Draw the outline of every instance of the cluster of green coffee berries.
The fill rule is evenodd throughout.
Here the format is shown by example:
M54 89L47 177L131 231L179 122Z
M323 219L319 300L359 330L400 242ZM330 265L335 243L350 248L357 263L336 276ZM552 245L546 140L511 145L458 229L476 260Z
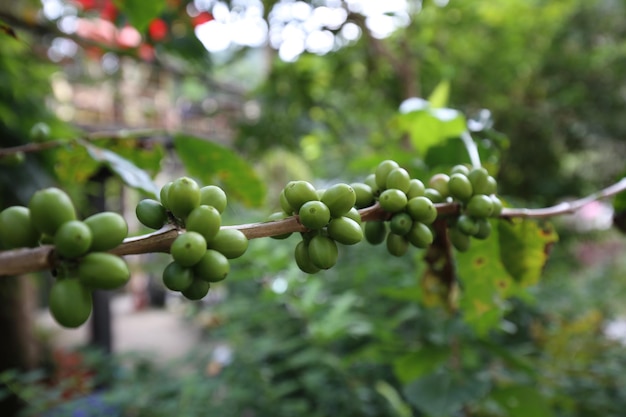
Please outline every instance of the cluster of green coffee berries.
M317 190L312 184L306 181L291 181L283 189L280 196L280 201L282 212L275 213L269 218L274 220L293 215L297 215L300 223L309 230L301 233L302 239L295 247L295 259L299 268L306 273L313 274L323 269L328 269L335 265L338 259L338 243L346 245L352 245L362 241L363 233L360 223L362 218L354 207L357 197L355 190L350 185L342 183L336 184L326 189ZM277 238L283 238L289 235L284 235Z
M405 254L411 245L420 248L427 248L433 241L433 233L430 226L437 217L437 211L433 203L439 198L435 189L425 187L421 180L411 178L407 170L399 166L397 162L390 160L385 160L376 167L375 172L367 177L364 183L359 186L363 195L371 200L370 204L377 200L382 209L389 213L389 218L385 220L367 222L364 228L366 240L370 243L376 245L385 242L388 252L395 256L401 256Z
M230 271L229 259L237 258L244 254L248 246L248 240L242 232L233 228L222 228L221 215L227 205L227 197L222 189L214 185L200 187L196 181L188 177L181 177L164 185L160 191L160 202L152 199L145 199L139 202L136 208L136 216L143 225L157 230L169 222L177 225L181 231L170 247L170 251L173 261L167 265L163 272L163 283L169 290L181 292L187 299L198 300L206 296L210 288L210 284L224 280Z
M363 195L363 203L377 201L382 209L390 214L388 220L367 222L364 228L366 240L372 244L379 244L385 241L389 253L395 256L401 256L406 253L410 245L420 248L427 248L434 240L434 233L431 226L439 214L434 204L458 202L461 206L461 215L448 218L449 240L458 251L466 251L470 244L470 237L485 239L490 235L491 227L488 218L499 216L502 210L502 202L496 197L497 185L496 181L483 167L469 168L464 165L454 166L449 175L442 173L432 175L426 186L421 180L411 178L408 172L392 160L385 160L378 165L374 173L367 177L364 183L354 187Z
M88 319L92 310L92 301L91 290L96 289L115 289L127 283L130 277L128 266L122 258L106 252L122 243L128 233L128 227L123 217L113 212L104 212L93 215L82 221L78 220L75 208L69 196L59 188L48 188L36 191L29 202L28 207L18 206L9 207L0 212L0 241L4 249L12 249L24 247L34 247L40 244L54 244L55 264L53 274L57 277L49 293L49 308L52 315L58 323L66 327L78 327Z
M458 165L452 168L449 176L445 174L437 174L433 179L437 183L441 194L461 203L462 211L460 215L449 220L449 239L456 249L460 251L469 250L471 236L477 239L487 239L491 233L491 224L488 219L492 217L499 217L503 208L502 201L496 196L497 188L497 182L483 167L477 167L471 169L463 165Z

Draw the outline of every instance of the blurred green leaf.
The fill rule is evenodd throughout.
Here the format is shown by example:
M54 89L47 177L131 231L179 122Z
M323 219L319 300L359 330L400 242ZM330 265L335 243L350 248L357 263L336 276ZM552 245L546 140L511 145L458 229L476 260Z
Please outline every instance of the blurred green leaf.
M378 381L376 384L376 391L388 401L391 407L395 413L397 417L412 417L413 415L410 407L404 402L399 394L396 389L385 381Z
M114 0L114 4L126 15L131 25L135 27L140 32L145 32L150 22L155 18L159 16L162 11L166 9L167 3L165 0L153 0L149 1L137 0Z
M536 221L525 219L512 219L508 221L501 221L498 226L500 250L500 257L505 268L515 280L523 286L535 285L539 280L544 266L547 261L552 245L558 241L558 236L551 224L547 223L540 225Z
M456 137L466 130L466 121L464 115L455 109L443 108L435 109L429 108L423 110L413 111L398 115L392 120L391 125L397 129L402 133L408 133L412 144L421 155L425 155L429 148L441 143L450 138Z
M54 169L59 181L63 184L83 184L93 175L100 166L99 162L91 158L85 147L77 145L69 145L58 148L54 150L55 164Z
M429 104L434 108L442 108L447 105L450 91L450 82L447 80L443 80L438 84L428 98Z
M448 369L441 369L435 373L419 379L410 384L405 387L404 392L410 403L429 416L438 417L452 417L456 413L465 405L481 398L487 393L490 387L489 382L484 379L472 374L466 375L456 373Z
M233 151L217 144L201 138L179 134L174 136L174 143L177 153L189 174L197 178L205 184L210 184L217 180L222 182L226 192L249 206L260 206L264 201L266 189L264 184L255 172L252 166Z
M124 183L131 187L142 191L154 197L158 195L159 189L148 174L130 161L109 150L100 148L86 143L83 145L92 159L103 164L108 167L121 178Z
M450 355L450 351L447 347L433 346L424 346L415 351L400 357L394 361L393 366L396 377L403 383L407 383L432 372L447 361Z
M133 139L129 138L124 140L115 140L107 143L106 148L122 157L127 159L132 162L138 167L148 172L149 174L154 175L160 171L162 160L165 155L165 151L162 144L151 141L144 141L141 139Z
M491 392L490 397L496 401L506 412L508 417L526 417L530 416L537 417L552 417L554 414L547 400L535 387L524 385L514 385L509 387L497 388Z

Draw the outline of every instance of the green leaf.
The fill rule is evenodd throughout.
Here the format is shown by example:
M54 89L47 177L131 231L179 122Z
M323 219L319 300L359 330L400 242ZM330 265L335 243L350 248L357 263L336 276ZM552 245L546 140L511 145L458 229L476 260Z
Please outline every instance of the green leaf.
M423 346L418 350L405 355L397 359L393 363L394 373L401 382L406 383L413 381L427 374L434 372L438 367L446 362L450 355L450 349L437 346Z
M114 0L114 4L126 15L131 25L135 27L140 32L145 32L149 24L154 18L158 17L165 8L167 4L165 0L153 0L149 1L139 0Z
M460 301L461 309L464 314L464 319L479 335L483 335L499 324L505 310L504 300L515 293L517 289L515 282L510 274L501 262L500 257L501 250L498 238L498 227L493 223L502 221L492 220L492 234L487 240L472 240L470 248L467 252L458 252L456 256L457 260L457 269L463 290Z
M107 166L116 174L121 178L124 183L131 187L142 191L154 197L158 195L159 189L148 174L130 161L109 150L100 148L90 144L86 143L83 145L93 160L100 162Z
M457 374L448 369L441 369L437 372L415 381L404 388L404 393L409 402L427 415L435 417L450 417L454 415L465 405L481 398L488 392L490 385L486 379L474 374L467 375Z
M450 90L450 82L447 80L443 80L438 84L430 95L427 100L428 100L433 108L441 108L447 106Z
M550 247L558 238L553 228L548 223L541 227L533 220L514 219L510 220L492 220L492 234L487 240L473 240L469 251L457 254L458 273L463 285L463 293L460 301L465 320L479 334L483 335L499 324L506 307L504 300L513 296L526 296L524 288L537 283L548 257Z
M508 417L525 417L529 416L538 417L552 417L554 414L546 398L534 387L523 385L515 385L496 389L491 392L490 397L494 400L505 410Z
M130 137L124 140L116 140L107 142L106 148L127 159L132 162L138 167L153 175L157 174L160 170L162 161L165 155L164 148L162 144L151 141L142 141L142 139L131 139Z
M231 150L217 144L201 138L179 134L174 136L174 144L178 155L189 174L196 177L206 185L210 184L218 180L222 183L227 193L249 206L260 206L264 201L266 189L264 184L257 175L251 165Z
M544 223L540 226L536 221L524 219L513 219L506 222L502 221L498 226L501 258L503 265L513 278L523 286L533 285L538 282L552 246L558 240L558 236L550 223Z
M391 121L391 126L396 128L402 133L409 133L411 144L424 156L429 148L445 141L450 138L457 137L466 130L466 120L463 114L454 109L444 108L433 109L428 107L427 109L408 112L397 116Z
M410 407L404 402L399 394L396 389L385 381L378 381L376 384L376 391L388 401L390 405L396 416L401 417L412 417L413 415Z
M70 145L68 146L60 147L54 151L55 164L54 169L59 181L63 184L83 184L93 176L101 164L91 159L85 147L77 145Z

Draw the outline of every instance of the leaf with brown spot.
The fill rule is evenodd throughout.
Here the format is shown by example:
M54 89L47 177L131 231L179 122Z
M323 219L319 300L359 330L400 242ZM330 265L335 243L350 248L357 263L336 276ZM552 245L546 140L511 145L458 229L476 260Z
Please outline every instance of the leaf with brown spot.
M502 221L498 226L498 234L501 251L500 256L503 265L510 274L520 285L524 287L536 284L539 280L553 244L558 241L558 236L551 224L547 223L540 224L535 221L527 219L513 219L506 222Z

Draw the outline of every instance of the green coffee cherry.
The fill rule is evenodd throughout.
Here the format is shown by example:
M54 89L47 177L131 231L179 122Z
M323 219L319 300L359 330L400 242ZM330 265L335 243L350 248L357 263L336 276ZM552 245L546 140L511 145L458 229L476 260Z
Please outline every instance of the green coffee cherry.
M37 246L40 237L40 233L35 228L30 217L30 212L28 208L20 206L12 206L5 209L0 212L0 241L5 249L10 249L26 247L33 247Z
M348 245L352 245L360 242L363 238L364 233L359 223L348 217L342 216L331 220L327 227L328 235L330 238L342 244Z
M91 252L86 255L80 260L77 272L78 277L82 284L88 287L107 290L119 288L125 285L130 279L130 271L126 262L121 257L105 252Z
M412 226L413 222L412 218L408 213L404 212L400 212L393 215L389 223L390 231L395 234L403 236L407 234L410 230Z
M0 166L13 167L21 165L25 161L26 157L25 158L25 153L21 151L17 151L12 153L0 156Z
M411 216L414 221L421 222L426 224L430 224L434 222L438 215L437 210L434 205L432 201L426 197L416 197L409 200L406 207L407 213Z
M386 189L397 189L403 192L403 193L407 193L410 187L410 183L411 179L408 171L403 168L397 167L399 168L392 169L387 176L386 181Z
M452 227L448 229L448 235L451 243L459 252L463 252L467 251L470 247L471 242L469 236L461 231L456 227Z
M497 192L497 182L494 177L490 176L488 176L487 180L487 184L484 190L485 191L483 194L489 195L498 193Z
M370 186L371 189L374 196L375 196L379 195L382 190L380 188L377 184L375 174L370 174L365 178L364 182L365 184Z
M470 199L474 193L471 182L469 181L468 177L460 173L456 173L451 175L448 183L449 192L452 197L461 201L466 201Z
M49 293L48 303L50 312L59 325L70 328L76 328L86 322L90 315L92 310L92 296L90 290L83 285L78 279L71 277L55 280Z
M479 225L473 217L463 214L457 218L456 226L460 231L469 236L475 236L479 231Z
M200 188L200 205L206 205L211 206L216 208L219 213L223 213L227 206L227 198L226 193L219 187L214 185L211 185Z
M191 211L188 216L185 224L186 226L186 230L196 232L200 234L208 241L214 238L220 229L221 225L221 216L219 211L215 207L206 205L200 205Z
M375 200L372 188L368 184L362 183L353 183L349 185L354 190L356 198L354 206L357 208L362 208L370 206L374 203Z
M289 205L293 208L293 213L298 212L301 206L306 202L319 200L314 186L306 181L290 181L284 189L285 197Z
M490 223L488 219L482 218L475 220L479 227L479 228L478 232L473 236L477 239L482 239L480 240L486 239L490 236L492 229L491 223Z
M114 248L121 244L128 235L128 226L124 218L117 213L111 212L103 212L92 215L83 221L91 229L92 239L90 251L106 251Z
M488 172L485 168L477 167L478 168L473 168L467 176L471 183L473 189L474 195L483 194L487 194L491 187L488 180L489 176Z
M31 198L29 204L30 215L31 221L37 231L43 234L47 234L53 236L61 225L69 221L76 219L76 212L72 202L68 195L63 191L57 188L52 187L36 191Z
M375 172L375 180L376 184L380 190L386 190L386 184L387 178L390 172L394 169L399 168L398 163L392 160L384 160L376 167Z
M455 174L461 174L465 176L468 176L470 172L470 169L465 165L460 164L458 165L453 166L450 172L450 176L454 175Z
M167 209L169 209L169 202L168 198L169 188L170 188L172 184L171 180L170 182L168 182L161 188L159 197L160 199L160 203Z
M194 279L193 270L189 267L185 267L174 261L167 265L163 272L162 278L163 280L163 284L169 289L173 291L183 291L190 287Z
M199 233L191 231L186 232L181 234L175 239L170 248L170 251L172 256L176 262L185 267L189 267L195 265L202 258L206 251L207 244L205 238Z
M334 240L328 237L320 235L316 235L308 242L308 253L312 264L321 269L328 269L335 265L338 259L338 247Z
M57 253L66 258L75 258L87 253L92 243L92 234L90 229L84 222L76 220L71 220L61 225L58 229L54 236L54 243Z
M208 294L210 287L210 283L198 278L194 278L190 286L181 292L187 299L195 301L204 298Z
M294 214L294 209L287 200L285 194L285 189L283 189L280 194L279 199L280 204L282 211L286 214L290 216Z
M494 217L499 217L502 211L503 207L503 205L501 201L497 196L491 194L490 198L492 202L493 206L493 210L491 216Z
M409 241L403 236L397 235L393 233L388 233L386 240L386 246L389 253L394 256L399 257L403 256L408 250L409 245Z
M332 217L338 217L342 216L350 210L355 205L356 199L356 193L349 185L340 183L327 188L322 197L321 201L328 206Z
M207 242L208 248L216 250L224 255L227 259L234 259L243 255L246 251L248 247L248 240L244 234L244 233L236 229L226 229L222 228L213 239Z
M299 211L299 219L301 224L310 229L317 230L321 229L329 223L332 214L326 204L320 201L308 201L302 205Z
M218 282L224 280L227 276L230 270L230 265L227 258L221 253L215 250L208 249L199 262L193 266L193 271L195 276L203 280L210 282Z
M191 211L200 205L201 196L199 187L196 181L188 177L181 177L172 182L172 184L168 190L167 201L169 208L173 215L180 219L185 220Z
M409 200L416 197L424 195L425 189L423 182L418 179L411 179L409 189L406 193Z
M445 199L450 193L449 191L449 187L448 183L450 178L447 174L439 173L432 176L429 181L429 188L433 189L438 191L441 196Z
M364 230L364 234L366 239L369 243L373 245L377 245L385 241L387 234L387 230L385 222L381 221L370 221L365 223Z
M138 220L144 225L153 229L159 229L168 221L167 212L164 206L156 200L150 199L144 199L139 202L136 207L136 215Z
M362 220L359 211L355 208L354 207L348 211L344 216L349 218L353 220L359 224L361 224Z
M289 217L286 213L281 211L282 212L277 212L273 213L269 216L268 217L267 221L275 221L282 220L288 217ZM280 240L285 239L291 236L292 233L284 233L286 234L271 236L271 238Z
M294 255L296 262L297 266L304 272L310 274L314 274L320 271L320 268L313 264L309 256L308 245L304 240L297 243L295 248Z
M402 211L406 208L408 200L405 193L397 189L388 189L383 191L379 197L379 203L382 209L388 212L394 213Z
M46 140L50 137L51 133L50 127L47 123L43 122L36 122L31 128L29 134L31 139L36 142L40 142Z
M488 217L492 214L493 210L493 201L489 196L480 194L472 197L467 204L466 209L467 214L474 217Z
M427 248L433 243L434 237L432 232L430 228L423 223L419 222L414 222L409 233L405 236L411 244L418 248Z
M439 191L432 188L426 188L424 192L424 197L428 198L430 200L434 203L443 203L445 199Z

